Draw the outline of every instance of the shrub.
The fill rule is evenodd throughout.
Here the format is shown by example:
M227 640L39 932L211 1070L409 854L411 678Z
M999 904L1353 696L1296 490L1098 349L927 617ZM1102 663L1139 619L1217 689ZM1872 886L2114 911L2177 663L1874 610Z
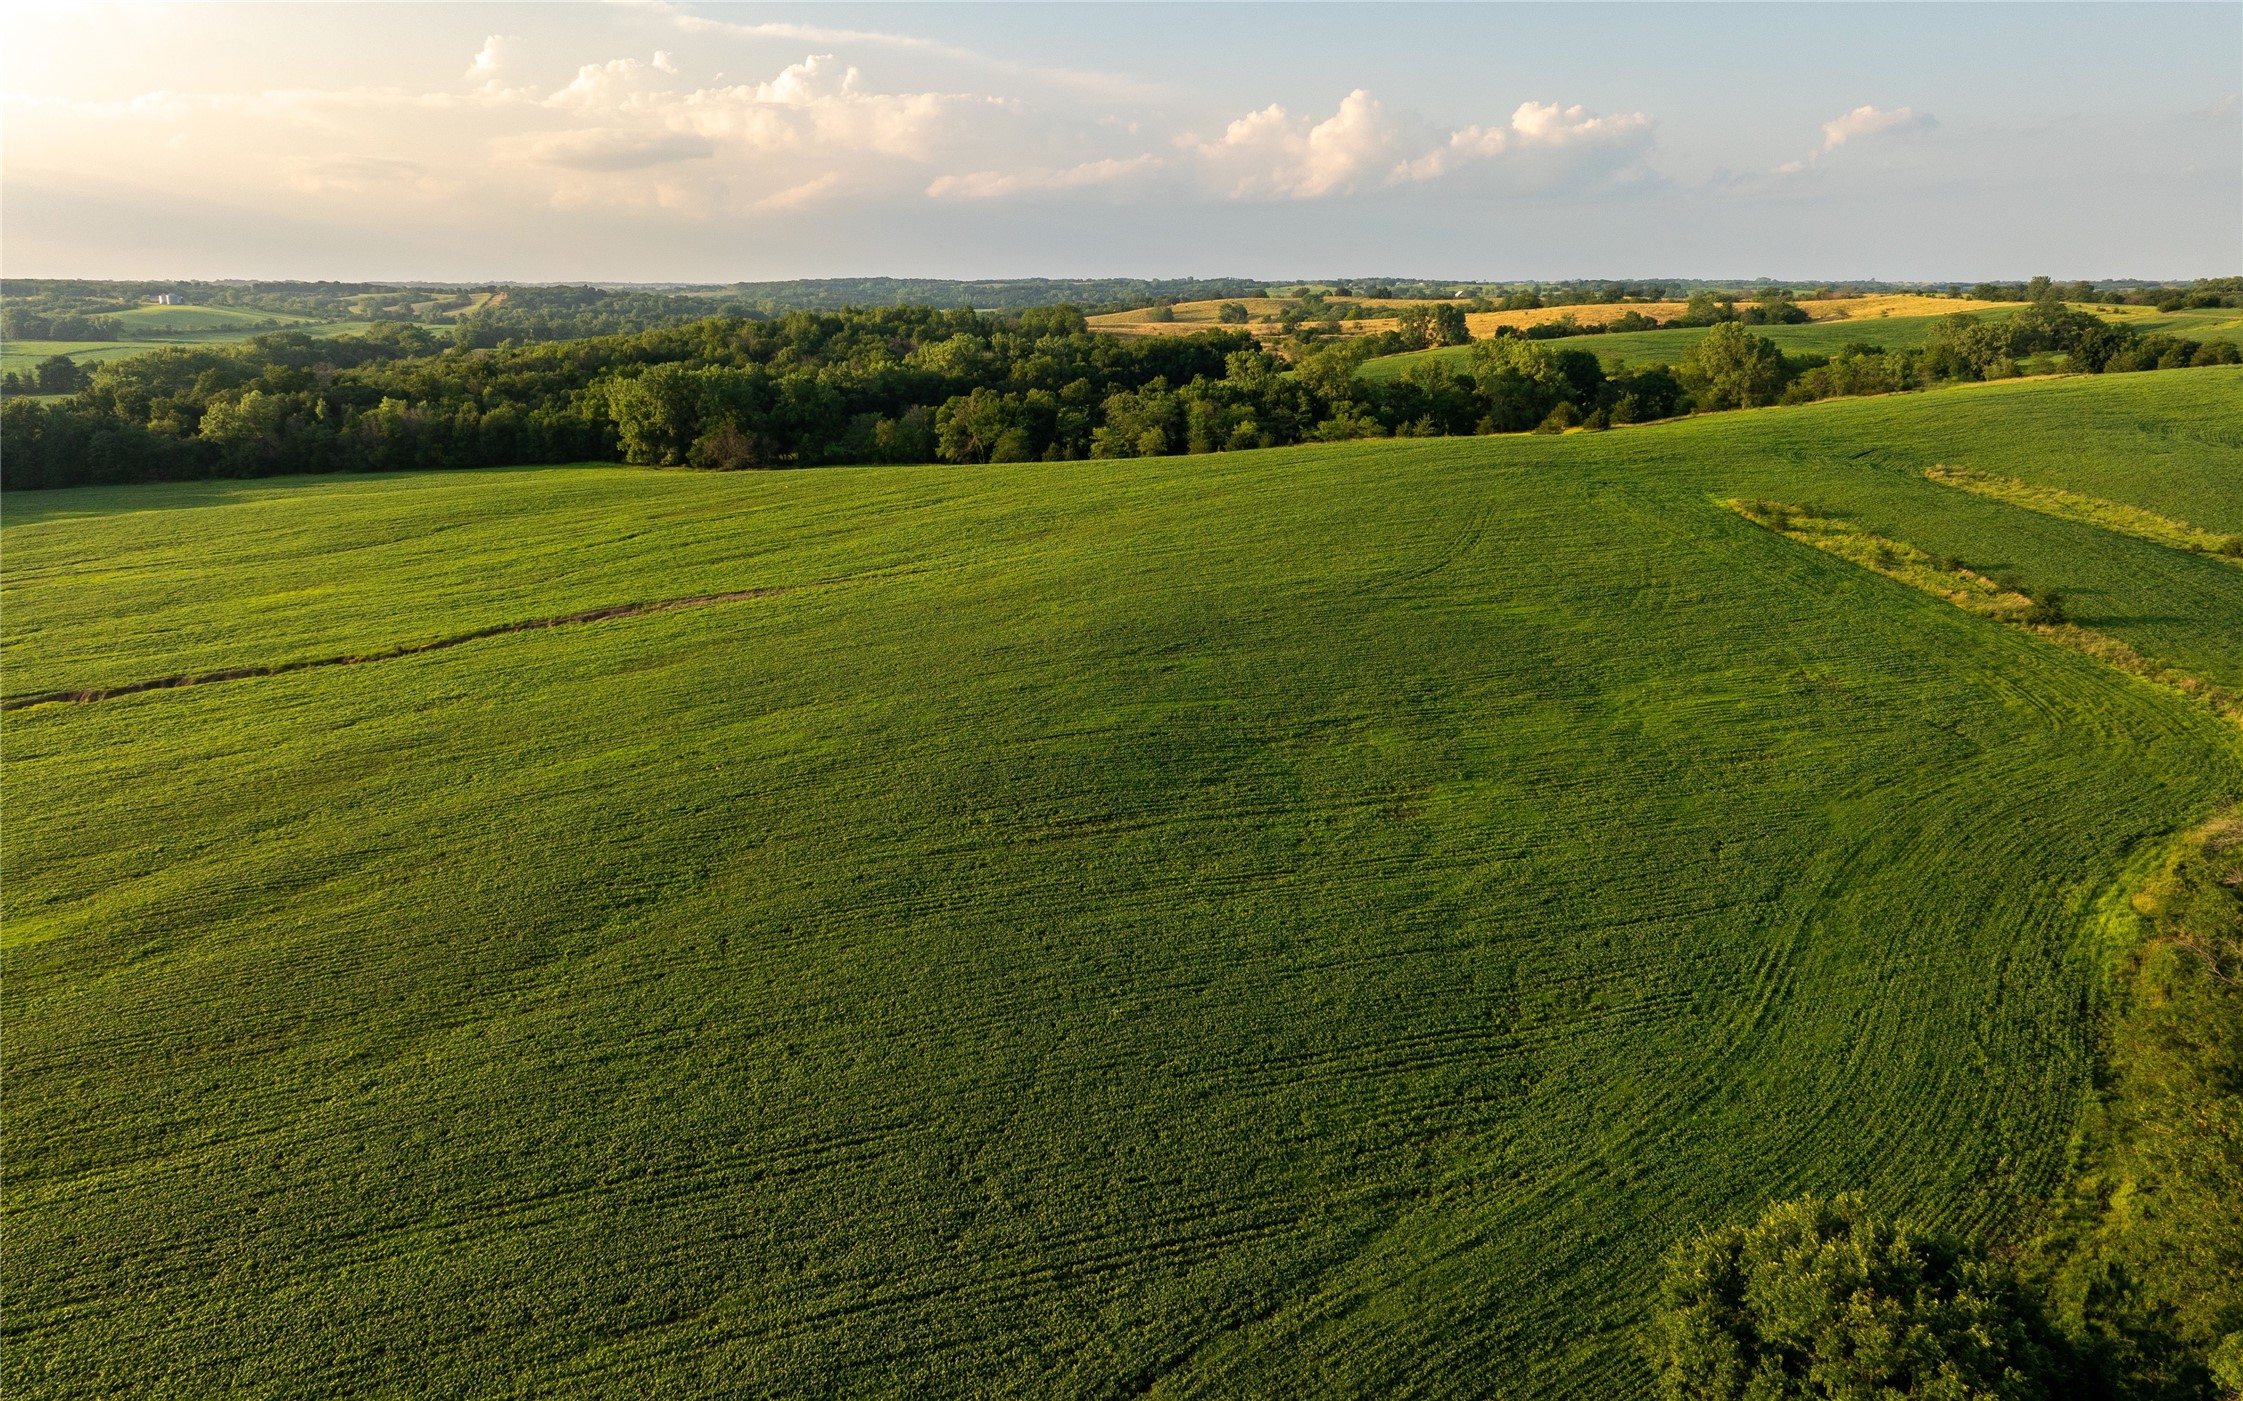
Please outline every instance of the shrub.
M2060 590L2050 589L2039 595L2029 595L2032 604L2024 616L2027 624L2042 625L2060 625L2069 621L2065 598Z
M2063 1353L2044 1320L2007 1272L1948 1237L1882 1221L1868 1210L1859 1194L1825 1200L1810 1196L1773 1205L1753 1224L1703 1232L1669 1253L1653 1330L1661 1395L1679 1401L1896 1401L1900 1398L1939 1398L1943 1401L2040 1401L2063 1376Z
M760 444L728 420L695 441L688 455L688 465L707 470L731 471L766 466Z
M1556 434L1578 425L1582 419L1578 410L1571 401L1561 400L1533 431L1537 433Z

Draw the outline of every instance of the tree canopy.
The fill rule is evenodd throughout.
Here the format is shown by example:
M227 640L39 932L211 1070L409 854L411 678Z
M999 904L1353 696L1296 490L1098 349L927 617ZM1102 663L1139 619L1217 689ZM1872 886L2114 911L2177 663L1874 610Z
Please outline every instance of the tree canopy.
M1858 1194L1826 1199L1809 1196L1772 1205L1756 1222L1703 1232L1671 1252L1654 1329L1662 1395L1674 1401L2035 1401L2069 1393L2062 1345L2010 1273L1947 1236L1889 1223L1870 1211Z

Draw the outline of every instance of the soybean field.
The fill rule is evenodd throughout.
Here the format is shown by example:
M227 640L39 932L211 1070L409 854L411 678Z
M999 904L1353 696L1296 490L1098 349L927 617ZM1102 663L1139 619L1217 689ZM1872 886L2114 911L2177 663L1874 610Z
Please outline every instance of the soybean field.
M1519 1397L1640 1394L1651 1379L1639 1334L1667 1244L1785 1194L1861 1189L1886 1210L2008 1242L2031 1234L2058 1180L2091 1065L2083 929L2144 854L2243 791L2243 732L2199 702L1759 527L1724 503L1777 498L2064 598L2077 621L2208 683L2243 687L2243 567L1927 479L1933 467L1988 473L2243 532L2243 369L2213 368L1988 384L1561 435L1379 441L1121 462L691 473L599 466L91 488L12 495L5 523L5 972L9 1344L0 1371L10 1395L901 1395ZM1786 330L1895 342L1900 320Z

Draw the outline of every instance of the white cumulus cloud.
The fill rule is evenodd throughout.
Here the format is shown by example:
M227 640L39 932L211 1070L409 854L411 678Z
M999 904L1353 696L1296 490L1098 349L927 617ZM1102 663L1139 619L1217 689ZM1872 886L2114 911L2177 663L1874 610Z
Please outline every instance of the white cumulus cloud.
M1817 170L1824 156L1849 144L1871 138L1930 130L1939 124L1933 116L1906 106L1888 109L1865 104L1821 124L1822 144L1801 158L1777 166L1774 175L1786 178L1804 176Z
M499 82L505 65L507 52L513 41L506 35L493 34L487 36L481 48L474 56L464 76L469 80L481 82L486 86L495 87Z
M1179 146L1196 158L1221 192L1234 198L1315 198L1471 175L1482 184L1519 191L1593 185L1638 168L1652 140L1653 120L1645 113L1598 115L1579 105L1521 102L1506 123L1441 130L1416 118L1392 112L1367 90L1356 89L1323 121L1312 121L1274 105L1233 120L1219 138L1182 137Z
M1345 97L1333 115L1319 122L1289 113L1277 103L1232 120L1218 139L1186 137L1179 144L1198 158L1230 197L1310 198L1352 191L1383 181L1393 170L1404 136L1403 128L1367 90L1355 89Z
M1831 150L1857 139L1884 134L1924 130L1936 125L1935 118L1906 106L1892 109L1881 109L1871 105L1863 105L1823 124L1824 150Z
M1649 115L1641 112L1598 116L1579 104L1562 106L1531 101L1521 102L1505 126L1472 125L1449 132L1446 142L1402 165L1397 173L1400 180L1423 181L1454 174L1475 162L1574 148L1583 151L1598 148L1632 158L1641 154L1650 144L1653 124Z

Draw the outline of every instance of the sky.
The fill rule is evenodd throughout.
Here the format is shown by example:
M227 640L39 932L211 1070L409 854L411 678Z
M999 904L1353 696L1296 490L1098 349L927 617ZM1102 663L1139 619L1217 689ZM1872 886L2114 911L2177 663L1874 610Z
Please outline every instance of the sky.
M9 5L0 19L0 271L11 277L688 281L856 276L1432 277L1464 280L1766 276L1791 279L2186 278L2243 272L2243 4L1899 3L570 5Z

